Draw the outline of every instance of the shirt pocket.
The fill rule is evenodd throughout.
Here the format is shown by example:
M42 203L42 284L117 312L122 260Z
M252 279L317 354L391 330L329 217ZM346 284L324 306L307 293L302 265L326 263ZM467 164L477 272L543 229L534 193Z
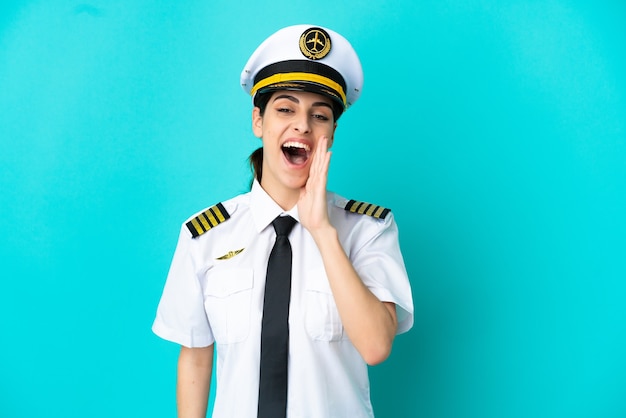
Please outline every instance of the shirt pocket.
M324 268L311 270L307 276L305 288L305 327L308 334L313 340L328 341L337 341L343 338L343 327L341 321L327 277Z
M206 283L204 294L204 304L209 323L217 344L228 344L240 342L246 339L249 333L250 325L251 302L253 283L253 270L240 268L224 270L210 274Z

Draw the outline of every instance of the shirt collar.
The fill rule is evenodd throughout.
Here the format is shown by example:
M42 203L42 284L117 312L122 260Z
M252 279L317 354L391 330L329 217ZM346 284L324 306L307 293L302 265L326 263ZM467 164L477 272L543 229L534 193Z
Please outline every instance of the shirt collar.
M257 232L261 232L263 230L277 217L283 214L291 216L299 222L298 210L296 205L291 209L287 211L283 210L260 185L256 178L255 178L253 182L250 194L250 209Z

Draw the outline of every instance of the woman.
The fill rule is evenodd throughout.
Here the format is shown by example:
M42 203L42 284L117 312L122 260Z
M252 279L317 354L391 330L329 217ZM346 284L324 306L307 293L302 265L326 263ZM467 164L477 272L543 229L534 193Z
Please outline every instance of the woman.
M390 353L394 337L412 327L413 309L410 288L398 242L397 228L393 216L386 208L345 199L326 190L331 147L339 116L359 97L363 74L358 57L346 39L329 29L300 24L279 30L262 43L252 55L241 75L242 87L253 97L252 130L263 144L251 157L254 175L251 191L218 204L190 218L183 226L153 327L155 334L182 345L178 363L177 400L179 417L205 417L215 350L217 346L217 383L213 417L373 417L366 366L383 362ZM282 233L277 225L287 219L291 230ZM288 247L281 259L274 258L278 247ZM288 277L278 285L274 276ZM286 295L286 302L277 295Z

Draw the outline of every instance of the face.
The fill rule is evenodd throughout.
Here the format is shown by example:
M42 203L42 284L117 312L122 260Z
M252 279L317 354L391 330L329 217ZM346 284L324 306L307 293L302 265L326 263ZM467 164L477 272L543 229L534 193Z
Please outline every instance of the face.
M255 107L253 111L253 131L256 136L262 139L264 152L261 185L270 195L274 193L283 194L287 192L294 192L299 194L300 189L305 185L308 178L312 156L322 137L328 138L328 147L331 147L336 125L333 116L331 99L315 93L295 91L278 91L273 93L262 116L259 108Z

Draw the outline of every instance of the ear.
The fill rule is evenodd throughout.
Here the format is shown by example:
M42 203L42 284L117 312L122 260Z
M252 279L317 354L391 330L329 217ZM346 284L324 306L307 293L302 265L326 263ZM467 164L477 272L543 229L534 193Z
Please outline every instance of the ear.
M262 138L262 133L263 117L261 116L261 112L259 108L258 107L254 107L252 113L252 128L254 135L258 138Z

